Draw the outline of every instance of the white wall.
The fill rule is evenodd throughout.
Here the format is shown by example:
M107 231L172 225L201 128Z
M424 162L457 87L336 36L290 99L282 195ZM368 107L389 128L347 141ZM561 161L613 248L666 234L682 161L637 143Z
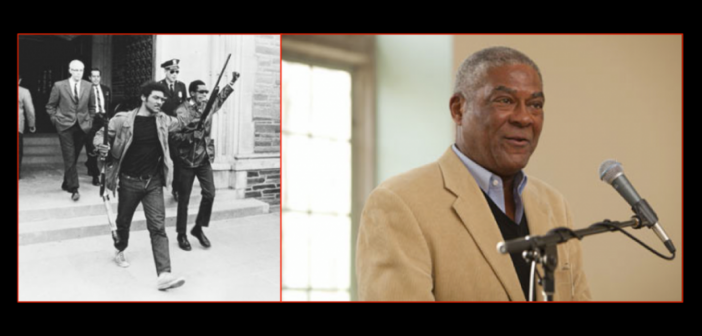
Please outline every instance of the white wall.
M160 64L168 60L175 58L180 59L180 72L178 76L178 80L185 83L187 89L190 82L197 79L201 79L211 86L214 84L208 82L210 65L210 36L204 35L159 35L156 39L156 51L155 60L156 68L154 72L155 80L160 80L165 78L164 68L160 68Z
M416 167L435 161L454 141L455 133L448 106L452 88L452 78L453 40L451 36L378 36L376 43L377 95L377 138L376 185L388 178Z

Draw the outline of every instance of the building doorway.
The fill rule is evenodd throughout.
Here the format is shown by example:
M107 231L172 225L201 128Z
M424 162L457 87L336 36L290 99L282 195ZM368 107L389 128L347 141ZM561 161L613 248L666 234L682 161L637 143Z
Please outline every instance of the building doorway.
M37 133L56 133L55 127L51 123L45 107L50 95L53 84L57 81L69 78L68 64L75 59L81 60L85 64L84 79L88 80L92 56L92 36L66 35L19 35L19 72L22 80L20 85L26 88L30 91L35 109ZM29 128L27 122L25 127Z
M45 107L48 101L54 83L69 78L68 65L72 60L77 59L83 62L85 67L83 79L89 80L90 71L94 66L101 70L102 84L111 87L113 93L112 106L107 108L113 113L116 109L124 111L135 107L138 103L138 89L145 81L153 79L154 59L154 35L19 35L19 72L22 79L21 85L30 91L35 109L37 133L56 133L55 127L51 123Z

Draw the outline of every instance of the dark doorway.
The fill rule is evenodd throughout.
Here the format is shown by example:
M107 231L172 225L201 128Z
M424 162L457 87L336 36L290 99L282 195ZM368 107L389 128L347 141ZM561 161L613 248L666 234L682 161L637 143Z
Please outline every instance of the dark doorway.
M153 79L153 73L154 35L115 35L112 39L112 79L113 101L113 108L116 112L130 110L140 105L141 101L139 97L139 87L145 82Z
M56 133L55 127L51 123L45 107L53 86L55 82L69 78L68 66L71 60L78 59L84 63L85 69L83 78L87 80L90 73L92 54L92 36L64 35L19 35L19 70L22 81L20 85L30 91L35 109L37 133ZM28 123L24 126L28 129Z
M51 123L45 107L55 82L69 78L68 66L71 60L78 59L85 64L83 79L88 80L93 61L97 62L103 76L103 84L111 87L113 92L112 109L122 111L134 108L140 104L138 90L141 84L153 78L154 35L115 35L111 36L73 35L19 35L19 71L22 79L21 86L27 88L31 93L36 115L37 133L56 133L55 128ZM106 42L108 47L99 47Z

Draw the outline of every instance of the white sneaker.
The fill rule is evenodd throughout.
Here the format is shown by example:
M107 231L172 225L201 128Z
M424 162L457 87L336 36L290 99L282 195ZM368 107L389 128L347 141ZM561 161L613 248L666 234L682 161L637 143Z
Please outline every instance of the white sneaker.
M124 252L125 251L122 251L116 250L114 259L117 265L124 268L129 267L130 265L126 259Z
M164 272L159 275L157 282L158 290L165 290L171 288L176 288L181 286L185 283L185 279L181 277L176 277L168 272Z

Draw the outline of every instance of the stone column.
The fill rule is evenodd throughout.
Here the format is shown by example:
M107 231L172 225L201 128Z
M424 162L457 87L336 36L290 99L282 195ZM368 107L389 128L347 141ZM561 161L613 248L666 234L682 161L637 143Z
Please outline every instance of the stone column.
M235 189L239 198L244 198L244 190L246 186L246 179L238 180L235 168L236 156L240 153L253 152L253 142L246 139L253 138L251 122L251 103L253 76L254 71L252 65L253 51L249 46L253 36L231 35L214 35L209 37L210 41L210 62L212 66L210 70L209 81L213 87L226 60L227 55L231 53L231 57L220 83L220 89L231 81L231 75L234 70L242 74L234 87L234 91L229 97L218 113L213 116L212 138L215 139L215 161L213 166L215 185ZM246 143L251 142L250 146Z

